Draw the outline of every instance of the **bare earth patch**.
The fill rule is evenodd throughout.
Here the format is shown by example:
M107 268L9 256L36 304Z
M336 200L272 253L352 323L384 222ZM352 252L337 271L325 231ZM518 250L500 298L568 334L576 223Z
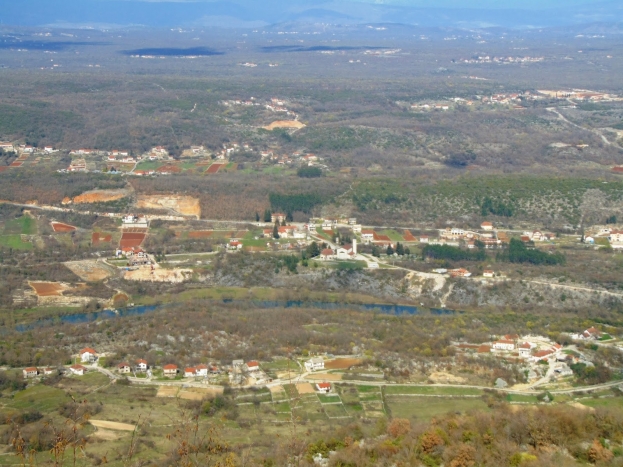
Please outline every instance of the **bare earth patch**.
M123 276L125 280L155 282L181 283L189 279L192 275L192 270L188 269L167 269L157 268L153 270L149 267L146 267L135 270L127 271Z
M176 397L179 390L179 387L175 386L159 386L157 394L157 397Z
M86 204L104 202L108 202L118 200L127 197L130 193L130 191L121 189L122 190L96 190L88 191L77 196L73 198L73 203L78 204Z
M58 296L62 296L63 291L67 290L69 287L61 283L57 282L29 282L29 286L32 287L35 292L39 297Z
M127 431L134 431L136 427L133 425L124 423L108 421L89 419L89 423L98 428L110 429L114 430Z
M265 129L271 131L278 128L289 128L300 129L305 127L306 125L298 121L292 120L282 120L280 121L276 121L267 126L263 127Z
M464 378L447 373L443 372L436 372L431 374L428 378L431 381L436 384L459 384L467 382Z
M111 277L115 275L114 269L98 261L86 260L84 261L76 261L64 263L66 267L83 280L90 282L100 281Z
M182 399L191 400L202 400L207 397L214 397L223 394L223 388L184 388L179 392L178 397Z
M99 428L97 430L92 436L99 439L106 441L114 441L120 438L120 434L117 432L110 430Z
M342 359L337 359L325 362L325 369L348 369L354 366L362 364L362 359L348 358L340 358Z
M175 212L185 216L193 216L199 219L201 215L200 200L191 196L177 195L138 195L137 208L156 209L165 209L175 211Z
M299 394L311 394L315 393L314 387L309 383L298 383L300 384L296 384L296 388Z

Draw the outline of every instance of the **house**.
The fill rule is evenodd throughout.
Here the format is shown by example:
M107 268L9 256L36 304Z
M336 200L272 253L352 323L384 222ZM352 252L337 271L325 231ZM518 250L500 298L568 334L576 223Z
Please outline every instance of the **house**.
M6 151L14 151L14 147L12 143L6 142L0 142L0 149L2 149Z
M249 361L248 363L247 361L246 367L247 371L252 372L256 372L260 370L259 362L255 361Z
M374 240L375 233L374 230L365 230L365 229L361 231L361 238L364 243L369 243Z
M184 373L184 377L192 377L196 376L196 368L192 367L188 367L190 368L185 368Z
M323 260L330 260L335 259L335 252L331 249L323 249L320 254L320 259Z
M320 357L315 357L305 362L305 367L307 371L312 371L323 370L324 368L324 360Z
M324 220L322 224L322 230L327 231L332 231L333 229L333 222L330 220Z
M429 243L429 237L426 235L420 235L419 240L420 243Z
M234 369L239 368L241 368L244 364L244 360L233 360L232 362L232 366Z
M324 383L317 383L316 386L318 392L323 393L325 394L330 392L331 390L331 384L326 382L322 382Z
M286 220L286 215L282 213L272 213L271 216L271 222L273 223L277 222L281 223Z
M586 329L582 334L582 338L587 339L598 339L600 338L602 334L600 331L593 327Z
M83 349L82 349L79 354L81 358L81 361L85 363L91 363L97 360L97 352L93 349L88 347Z
M84 375L84 374L87 370L87 368L79 364L75 364L75 365L70 366L70 370L72 374L80 376Z
M338 248L336 252L337 259L350 259L354 258L357 254L357 246L356 239L353 239L353 244L346 244Z
M505 351L511 351L515 349L515 342L510 340L502 339L504 340L499 340L494 342L492 347L496 350Z
M24 379L37 377L38 373L39 373L37 368L35 367L28 367L23 369L23 377Z
M229 242L228 248L231 250L241 250L243 246L242 242L233 240Z
M554 351L550 349L551 350L543 350L539 351L532 355L532 360L535 362L546 359L551 356L554 352Z
M52 375L56 370L52 368L46 367L44 370L44 375Z
M126 374L131 372L131 368L129 364L124 362L117 365L117 369L119 373Z
M208 375L208 366L203 364L202 364L195 366L195 372L196 376L205 377L209 376Z
M51 153L55 151L53 147L51 146L45 146L44 148L44 152L49 153Z
M136 362L136 369L141 372L143 372L147 370L148 368L148 363L146 360L142 359L138 359Z
M522 343L518 345L519 356L525 358L529 358L531 354L532 348L532 347L529 343L525 342Z
M623 230L615 230L611 231L608 238L610 242L615 243L619 243L623 242Z
M544 235L539 231L534 231L533 233L532 231L531 237L532 241L541 241L545 239Z
M279 226L278 229L279 236L282 238L288 238L292 236L296 230L296 226Z
M470 277L471 273L467 270L463 268L458 268L460 269L454 269L450 271L450 276L453 277Z
M494 271L492 270L484 270L483 273L483 277L492 278L494 277Z
M178 370L178 369L177 365L173 364L168 364L163 367L163 372L165 377L173 377L177 376Z
M362 225L360 224L352 224L351 226L352 232L356 234L361 233L362 229Z
M493 230L493 225L491 222L485 221L486 222L482 222L481 226L482 230L489 231Z

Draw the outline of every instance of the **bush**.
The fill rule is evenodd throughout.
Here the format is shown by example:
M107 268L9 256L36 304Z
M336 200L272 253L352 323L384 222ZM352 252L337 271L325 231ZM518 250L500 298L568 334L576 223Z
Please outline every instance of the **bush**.
M302 167L297 170L297 175L302 178L317 178L322 176L322 170L318 167L313 167L305 166L307 167Z

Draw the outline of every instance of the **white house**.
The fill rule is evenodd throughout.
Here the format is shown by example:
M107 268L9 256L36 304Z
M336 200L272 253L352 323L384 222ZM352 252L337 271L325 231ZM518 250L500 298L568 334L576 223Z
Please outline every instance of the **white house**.
M373 241L374 237L374 231L372 230L362 230L361 233L361 238L364 243L369 243Z
M29 367L23 369L23 377L24 379L36 377L38 374L38 369L35 367Z
M352 232L356 234L361 233L362 229L362 225L360 224L352 224L351 226Z
M147 370L148 368L148 363L147 361L143 359L140 359L136 361L136 366L137 370L143 372Z
M326 382L322 382L324 383L317 383L316 386L318 392L323 393L329 393L331 390L331 384Z
M515 344L513 341L507 340L499 340L495 342L494 342L492 347L496 350L507 351L511 351L515 349Z
M87 370L87 368L79 364L75 364L77 365L72 365L70 368L71 373L75 375L82 376Z
M91 363L97 360L97 352L93 349L88 347L83 349L82 349L79 354L81 358L81 361L85 363Z
M121 363L117 365L117 369L119 373L126 374L131 372L131 368L129 364L125 363Z
M481 227L483 230L488 231L493 230L493 225L491 222L485 221L486 222L482 222Z
M483 277L492 278L494 277L494 271L492 270L484 270L483 273Z
M185 368L184 375L184 377L192 377L196 376L196 369L193 367L188 367L190 368Z
M615 243L619 243L623 242L623 231L619 230L614 230L612 231L611 231L608 238L610 242Z
M195 372L196 376L205 377L209 376L208 375L208 366L202 364L195 366Z
M168 364L163 367L163 372L165 377L174 377L177 375L178 369L177 365L173 364Z
M322 230L332 230L333 228L333 222L330 220L324 220L322 224Z
M305 362L305 367L307 371L312 371L323 370L324 368L324 360L319 357L315 357Z
M350 259L354 258L357 254L357 246L356 239L354 239L352 244L346 244L338 248L336 253L337 259Z
M529 343L525 342L524 342L518 345L519 357L529 358L531 354L532 348L532 347Z
M248 361L246 365L247 371L251 372L255 372L260 370L259 362L255 361Z
M335 259L335 252L331 249L323 249L320 254L320 259L323 260L330 260Z

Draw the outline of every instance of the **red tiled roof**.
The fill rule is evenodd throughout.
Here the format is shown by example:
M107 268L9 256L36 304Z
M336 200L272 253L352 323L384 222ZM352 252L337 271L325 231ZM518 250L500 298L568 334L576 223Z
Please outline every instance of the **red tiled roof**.
M94 349L87 347L80 351L80 354L89 353L93 354L97 354L97 353Z
M76 365L72 365L70 368L77 370L86 370L86 367L83 366L79 364L74 364Z
M324 249L321 251L321 255L324 256L329 256L334 254L333 250L329 249Z
M145 364L149 363L145 360L143 359L140 359L136 360L136 363L139 364Z
M529 343L523 342L525 343L520 344L519 347L519 348L524 349L531 349L531 347Z
M247 367L259 367L259 363L256 361L251 361L247 362Z
M164 370L177 370L177 365L173 364L168 364L163 367Z
M331 388L331 384L326 382L322 382L324 383L318 383L317 387L318 386L321 389L329 389Z
M208 366L206 365L201 364L194 367L198 370L203 369L208 369Z
M127 367L131 366L127 363L121 363L116 366L119 368Z
M24 369L24 371L29 372L36 372L39 370L35 367L28 367Z
M190 368L185 368L185 373L194 373L196 372L196 368L192 367L188 367Z

